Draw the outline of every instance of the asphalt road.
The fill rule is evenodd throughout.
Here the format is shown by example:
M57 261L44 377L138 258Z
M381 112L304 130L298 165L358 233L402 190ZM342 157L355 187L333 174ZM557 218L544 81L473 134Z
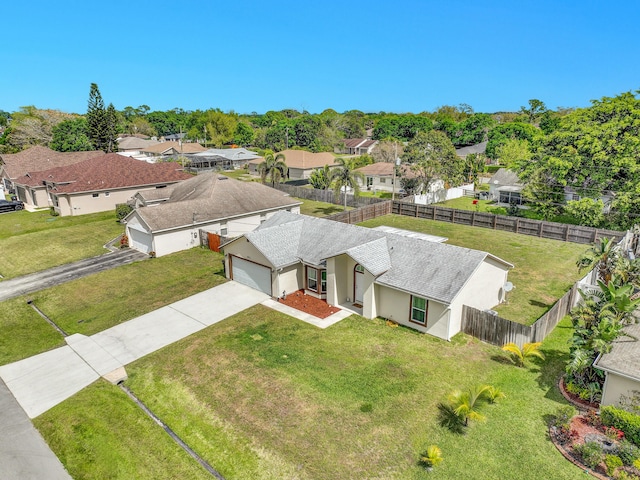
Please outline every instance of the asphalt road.
M37 291L99 272L147 258L147 255L132 249L124 249L117 251L67 264L20 277L0 281L0 301L6 300Z

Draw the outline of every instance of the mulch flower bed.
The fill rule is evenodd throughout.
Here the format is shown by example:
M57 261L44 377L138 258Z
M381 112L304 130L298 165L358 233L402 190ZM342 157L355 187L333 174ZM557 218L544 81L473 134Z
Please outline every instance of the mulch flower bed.
M556 447L562 454L566 458L587 473L597 478L604 480L608 480L617 476L611 477L606 474L606 467L602 461L594 471L582 463L582 459L579 453L574 449L579 445L589 441L596 441L604 446L605 452L615 454L615 446L619 443L615 440L611 440L605 435L606 429L599 421L599 418L594 409L587 412L587 413L574 416L570 421L568 431L557 427L550 427L549 434L552 441ZM633 467L626 466L617 468L617 472L625 471L629 479L640 479L640 471Z
M299 290L292 293L288 293L285 298L280 298L278 301L283 304L322 319L340 311L340 309L330 305L325 301L310 295L306 295L303 290Z

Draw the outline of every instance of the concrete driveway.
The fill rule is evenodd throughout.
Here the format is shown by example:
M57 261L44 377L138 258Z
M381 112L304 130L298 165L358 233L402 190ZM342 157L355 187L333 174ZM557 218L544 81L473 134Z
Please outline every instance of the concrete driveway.
M197 294L89 337L77 334L66 337L67 345L11 364L0 366L0 377L29 417L34 418L73 395L99 378L104 377L115 383L125 377L124 367L129 363L268 299L268 296L251 288L235 282L229 282ZM4 424L5 412L0 412L0 424Z
M30 293L73 280L95 273L144 259L149 258L147 255L132 249L124 249L113 252L67 264L31 274L6 280L0 281L0 301L6 300Z

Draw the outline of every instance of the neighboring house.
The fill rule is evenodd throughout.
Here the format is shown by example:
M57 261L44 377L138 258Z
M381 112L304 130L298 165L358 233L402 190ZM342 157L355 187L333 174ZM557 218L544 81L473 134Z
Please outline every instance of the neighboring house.
M203 230L219 237L235 237L251 231L280 210L299 213L301 202L284 193L256 182L243 182L223 176L215 172L205 172L172 187L160 190L139 192L135 197L137 207L124 220L130 247L145 253L154 252L157 257L199 245L199 231Z
M634 391L640 393L640 324L632 324L623 328L626 335L619 336L613 343L611 351L596 358L594 366L605 372L605 381L602 394L601 405L619 405L622 396L631 397Z
M489 181L489 197L499 203L506 204L510 204L514 203L520 206L523 202L522 193L523 185L515 172L512 171L505 168L500 168L491 178Z
M483 310L491 308L503 300L503 288L512 265L488 253L426 240L420 237L413 237L336 222L330 220L280 212L267 220L254 231L224 244L226 275L230 278L277 298L303 288L306 293L326 300L328 304L360 312L366 318L382 317L447 340L461 330L463 304Z
M139 156L144 149L160 144L160 142L156 140L150 139L145 139L134 136L124 137L118 140L118 152L124 155L129 156Z
M353 139L347 139L343 140L344 144L343 148L337 153L340 153L352 155L360 155L371 154L373 150L377 145L379 141L365 138L357 138Z
M486 148L489 141L485 141L480 143L473 145L456 149L456 153L459 157L466 158L467 155L474 154L480 154L484 155L486 152Z
M194 171L209 170L230 170L244 167L249 160L256 160L263 161L262 157L256 153L243 148L228 148L226 149L209 149L198 153L186 155L189 169Z
M58 214L63 216L84 214L114 210L117 204L125 203L132 199L133 195L140 190L164 188L174 183L190 178L176 163L165 163L151 164L113 153L93 158L67 166L29 173L15 180L17 188L44 190L46 201L42 206L51 205Z
M140 153L148 157L153 160L163 159L163 158L177 155L198 153L206 150L204 147L197 143L190 143L175 141L166 141L153 145L149 146L141 150Z
M163 137L162 138L164 142L178 142L182 140L186 137L186 133L178 133L176 134L170 134Z
M42 146L35 146L15 154L0 154L0 182L4 183L5 190L16 194L21 201L25 203L26 208L49 207L47 196L43 185L38 185L28 188L22 185L18 187L13 184L15 180L32 172L37 172L53 168L71 165L96 157L103 156L105 152L99 151L65 152L58 152Z
M365 178L364 182L358 179L361 188L368 190L392 192L394 183L394 164L386 162L378 162L356 169L356 171L362 173ZM408 166L404 165L400 167L404 177L413 178L415 175ZM400 176L395 176L395 191L399 192L401 187L400 184Z
M303 180L309 178L314 169L322 168L326 165L333 167L337 166L336 157L332 154L328 152L313 153L302 150L286 150L278 153L285 155L285 163L288 168L288 179L293 180ZM249 170L250 174L259 175L258 165L263 162L263 159L255 159L248 162Z

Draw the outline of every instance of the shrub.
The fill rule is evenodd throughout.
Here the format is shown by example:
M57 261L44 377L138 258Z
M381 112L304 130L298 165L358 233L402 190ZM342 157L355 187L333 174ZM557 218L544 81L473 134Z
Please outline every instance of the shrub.
M575 412L573 406L565 405L558 408L554 414L551 419L551 426L554 426L558 428L564 428L569 429L570 419L574 416Z
M607 454L604 459L604 462L606 467L607 475L612 476L617 468L623 466L623 462L622 462L621 458L615 455Z
M622 431L627 439L637 446L640 446L640 415L637 415L613 406L606 406L601 408L601 417L602 421L605 426L612 426Z
M443 459L441 450L438 446L434 445L430 445L420 456L420 463L427 468L430 469L440 464Z
M602 462L603 458L603 452L602 448L600 444L596 442L586 442L583 444L579 444L574 447L574 449L582 458L584 464L589 468L594 469Z
M133 209L131 206L125 203L126 204L120 204L116 205L116 217L118 221L122 221Z
M640 470L640 459L636 459L633 463L633 465L635 468Z
M633 462L640 458L640 448L639 448L627 440L623 438L618 445L616 450L616 454L620 457L624 465L629 466L633 465Z

